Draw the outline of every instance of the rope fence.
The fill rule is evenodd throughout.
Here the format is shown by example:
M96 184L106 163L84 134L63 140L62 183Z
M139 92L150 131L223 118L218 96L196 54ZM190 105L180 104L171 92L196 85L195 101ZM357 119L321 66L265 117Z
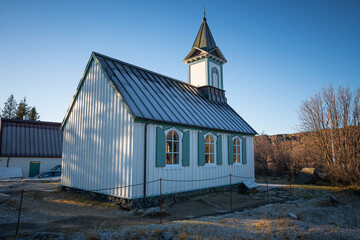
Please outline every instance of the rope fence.
M173 182L184 183L199 182L210 181L224 179L228 178L229 180L225 185L221 185L209 186L209 188L218 187L224 187L228 186L228 190L223 190L229 193L229 210L224 212L233 212L233 189L238 187L238 184L242 184L242 181L233 181L235 177L237 179L247 180L248 179L255 180L255 177L241 176L231 174L214 178L196 179L182 180L161 178L150 181L143 183L133 184L121 186L105 188L89 189L77 189L71 188L66 191L71 193L82 192L98 192L110 190L128 188L141 186L159 182L159 194L151 197L159 197L159 206L160 210L159 219L162 224L162 209L164 193L163 190L163 182ZM23 189L17 192L5 199L0 202L2 204L8 201L21 194L20 202L18 212L18 221L16 227L16 234L18 234L19 225L21 218L21 212L23 201L23 197L25 193L50 193L54 194L59 193L63 193L63 191L57 191L51 192L44 190L29 190ZM269 202L269 192L268 181L266 181L267 202ZM200 190L198 189L190 189L184 191ZM165 194L172 194L174 194L170 192Z

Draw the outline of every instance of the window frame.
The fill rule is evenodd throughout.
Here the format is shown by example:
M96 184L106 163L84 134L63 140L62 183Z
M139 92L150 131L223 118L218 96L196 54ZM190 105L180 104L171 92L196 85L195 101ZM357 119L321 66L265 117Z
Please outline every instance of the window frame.
M243 139L242 138L238 136L234 136L232 139L233 143L233 152L235 147L236 150L236 146L239 146L239 150L240 150L238 154L237 151L237 150L233 153L234 157L234 165L243 165L242 162L243 158L242 160L242 151L243 151L242 147L242 143ZM239 145L235 145L234 142L235 139L238 139L239 141ZM236 156L239 155L239 162L235 162Z
M220 82L219 78L220 80L220 78L218 69L215 67L214 66L211 70L212 85L215 87L219 88ZM215 74L217 79L214 79L214 74Z
M174 128L170 128L164 131L165 135L165 169L169 169L180 168L182 167L182 143L183 133L177 129L173 127ZM167 141L168 143L167 137L168 133L172 131L174 131L178 134L179 138L179 163L175 164L174 163L170 164L167 164L166 159L168 153L170 153L167 150ZM171 153L173 154L174 152L172 151Z
M204 135L204 137L205 151L204 149L205 159L205 165L203 166L216 166L217 162L217 136L214 134L210 132ZM206 163L206 154L207 156L206 149L206 137L208 136L212 136L214 141L214 154L213 152L214 156L214 163ZM207 153L210 154L212 153Z

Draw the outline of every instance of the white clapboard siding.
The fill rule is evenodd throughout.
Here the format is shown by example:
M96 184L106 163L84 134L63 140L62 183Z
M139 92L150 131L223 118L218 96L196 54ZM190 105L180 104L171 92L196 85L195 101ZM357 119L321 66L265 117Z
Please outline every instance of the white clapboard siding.
M61 184L65 186L86 190L93 190L100 193L127 198L132 198L131 188L116 188L122 186L127 186L133 184L131 175L134 171L141 175L141 169L137 169L132 166L134 157L141 158L141 152L134 152L134 134L139 138L143 134L143 130L134 128L134 122L132 118L121 99L116 95L115 91L108 81L97 63L93 61L90 66L74 105L64 128L63 145L63 159Z
M148 125L147 138L147 177L146 181L148 182L160 179L160 178L165 179L182 181L185 180L198 180L214 178L225 177L220 179L204 181L188 182L174 182L162 181L162 194L167 194L193 190L212 187L226 185L230 182L229 176L230 174L244 177L240 178L232 177L232 183L239 183L245 180L254 179L254 174L253 137L246 137L247 159L248 159L247 164L241 165L228 165L228 155L227 151L228 147L227 138L228 134L222 134L222 153L223 161L222 165L216 165L211 167L205 166L198 166L198 130L190 130L190 166L182 167L182 166L178 169L168 169L165 167L155 167L156 147L156 125ZM159 181L147 184L147 190L146 195L151 196L158 195L160 190ZM144 141L138 138L143 138L142 134L136 134L135 139L134 152L143 153L144 145L143 146ZM143 176L142 172L137 172L137 174L134 178L134 182L140 183L143 182ZM142 188L143 186L134 192L133 198L142 197L143 195ZM136 123L135 126L135 132L141 132L144 128L144 124ZM140 169L143 163L143 157L140 156L139 160L133 159L138 164L135 169Z

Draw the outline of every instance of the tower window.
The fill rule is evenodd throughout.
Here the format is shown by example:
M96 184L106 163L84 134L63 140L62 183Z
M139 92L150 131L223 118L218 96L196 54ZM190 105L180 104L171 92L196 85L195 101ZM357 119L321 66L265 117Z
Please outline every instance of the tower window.
M217 87L219 87L219 73L217 69L218 68L213 67L212 70L212 86Z

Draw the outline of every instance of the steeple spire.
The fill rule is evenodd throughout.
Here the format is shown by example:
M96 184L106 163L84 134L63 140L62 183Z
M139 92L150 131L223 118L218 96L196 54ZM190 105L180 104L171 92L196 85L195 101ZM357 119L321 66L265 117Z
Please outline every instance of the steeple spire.
M194 42L191 50L188 55L187 55L183 61L186 63L190 60L191 62L192 58L205 55L213 57L213 58L221 63L225 63L227 61L216 44L209 27L207 23L205 8L204 9L204 18L202 19L202 23L199 30Z

